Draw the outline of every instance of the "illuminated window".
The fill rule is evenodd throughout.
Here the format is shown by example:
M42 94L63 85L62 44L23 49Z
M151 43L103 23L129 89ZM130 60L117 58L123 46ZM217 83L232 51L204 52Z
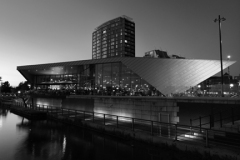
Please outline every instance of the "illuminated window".
M104 35L106 32L106 30L104 30L103 33Z
M129 41L125 40L125 44L126 43Z

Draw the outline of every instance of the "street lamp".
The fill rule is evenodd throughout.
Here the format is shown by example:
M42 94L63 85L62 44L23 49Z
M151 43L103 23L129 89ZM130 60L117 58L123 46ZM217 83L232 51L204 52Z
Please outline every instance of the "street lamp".
M0 95L1 97L1 93L2 81L2 77L0 77Z
M219 14L218 19L217 18L213 21L216 22L218 21L219 23L219 32L220 46L220 54L221 68L221 82L222 86L221 84L222 97L224 97L223 88L223 71L222 56L222 47L221 32L221 21L225 21L226 20L223 16L222 19Z
M230 84L229 87L230 85L229 95L231 92L231 91L234 86L234 84Z
M230 77L230 67L228 65L228 74ZM231 56L229 54L227 57L228 62L230 60Z

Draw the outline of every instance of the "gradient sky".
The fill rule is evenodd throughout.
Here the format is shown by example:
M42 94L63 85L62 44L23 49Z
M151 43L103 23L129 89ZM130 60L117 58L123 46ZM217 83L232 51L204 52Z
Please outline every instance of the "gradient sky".
M136 26L136 57L142 57L147 50L160 49L168 51L168 54L177 54L192 59L220 59L219 44L218 24L212 21L220 15L227 19L222 24L223 59L226 59L227 55L231 55L231 59L238 62L230 67L230 74L235 75L240 75L240 0L0 0L0 75L3 81L9 81L12 86L17 86L21 81L25 81L24 77L16 70L17 66L46 63L70 61L91 59L92 51L92 33L96 27L109 20L125 14L133 19Z

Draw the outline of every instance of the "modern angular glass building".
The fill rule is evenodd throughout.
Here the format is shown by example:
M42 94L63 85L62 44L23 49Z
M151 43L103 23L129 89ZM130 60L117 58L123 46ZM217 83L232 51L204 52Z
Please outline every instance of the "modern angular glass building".
M139 94L144 95L165 95L173 93L180 93L185 91L212 76L220 72L220 64L219 60L203 60L181 59L150 58L140 57L114 57L116 58L111 58L91 60L76 61L24 66L17 67L17 70L29 81L30 81L35 89L72 90L80 93L88 91L89 94L120 95L124 94L125 95ZM226 68L236 62L233 61L223 61L223 68Z

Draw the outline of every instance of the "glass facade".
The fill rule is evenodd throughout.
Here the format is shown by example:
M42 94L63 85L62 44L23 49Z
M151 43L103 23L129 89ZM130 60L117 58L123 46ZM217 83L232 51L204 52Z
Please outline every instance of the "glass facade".
M83 65L79 65L72 73L57 75L39 75L35 76L34 80L34 84L35 89L42 89L63 90L69 90L76 93L81 94L109 95L159 95L160 93L153 87L151 85L136 74L120 62L115 62L113 63L91 64Z

